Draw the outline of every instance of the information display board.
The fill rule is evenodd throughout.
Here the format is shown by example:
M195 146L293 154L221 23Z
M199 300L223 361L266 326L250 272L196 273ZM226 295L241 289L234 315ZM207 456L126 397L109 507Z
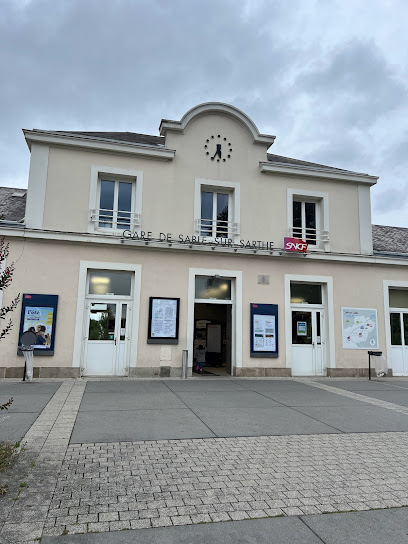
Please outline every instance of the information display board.
M250 356L255 357L274 358L278 357L278 305L272 304L260 304L250 303L251 321L251 333Z
M178 344L179 314L180 298L155 297L149 297L149 322L147 343L166 344Z
M342 343L344 349L359 349L368 350L379 349L377 317L377 309L349 308L342 307Z
M54 355L55 335L58 300L58 295L27 294L23 294L22 301L22 306L20 322L19 339L24 332L33 332L36 336L36 340L34 346L34 355L49 356ZM18 349L18 355L22 355L21 349ZM21 345L19 340L19 347Z

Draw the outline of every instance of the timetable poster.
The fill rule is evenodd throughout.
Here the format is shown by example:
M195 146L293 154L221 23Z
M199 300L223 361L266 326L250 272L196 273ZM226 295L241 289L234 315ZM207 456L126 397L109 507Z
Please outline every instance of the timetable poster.
M261 315L253 314L253 350L256 352L267 352L276 351L276 319L274 315Z
M154 339L176 339L178 336L178 317L179 299L161 298L151 298L150 305L151 303L150 314L150 325L149 338Z

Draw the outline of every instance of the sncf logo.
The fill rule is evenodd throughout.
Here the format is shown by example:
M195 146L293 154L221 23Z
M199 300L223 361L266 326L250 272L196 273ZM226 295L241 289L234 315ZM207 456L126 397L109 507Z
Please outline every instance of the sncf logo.
M288 237L284 237L284 250L287 251L303 252L304 254L307 250L308 246L308 244L300 239Z

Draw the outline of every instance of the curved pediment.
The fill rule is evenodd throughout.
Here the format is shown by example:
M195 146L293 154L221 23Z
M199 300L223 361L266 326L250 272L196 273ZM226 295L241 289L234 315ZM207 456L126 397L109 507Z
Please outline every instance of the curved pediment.
M180 121L175 121L162 119L159 130L161 135L165 136L168 131L178 132L183 133L187 125L194 119L200 116L211 114L216 114L225 115L236 120L242 124L251 134L255 143L266 144L268 147L273 144L276 136L270 135L260 134L255 124L244 112L233 106L224 103L216 102L210 102L198 105L189 110L182 118Z

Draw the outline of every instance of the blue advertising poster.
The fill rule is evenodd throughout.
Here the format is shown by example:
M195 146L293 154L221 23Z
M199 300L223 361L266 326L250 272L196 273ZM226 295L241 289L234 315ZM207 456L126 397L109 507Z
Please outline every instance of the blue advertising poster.
M274 358L278 357L278 305L270 304L257 304L253 303L250 305L251 317L251 340L250 357L267 357Z
M34 355L54 355L55 330L58 300L58 295L23 294L19 338L23 332L33 332L36 336L36 340L34 344ZM22 352L18 350L19 356Z

